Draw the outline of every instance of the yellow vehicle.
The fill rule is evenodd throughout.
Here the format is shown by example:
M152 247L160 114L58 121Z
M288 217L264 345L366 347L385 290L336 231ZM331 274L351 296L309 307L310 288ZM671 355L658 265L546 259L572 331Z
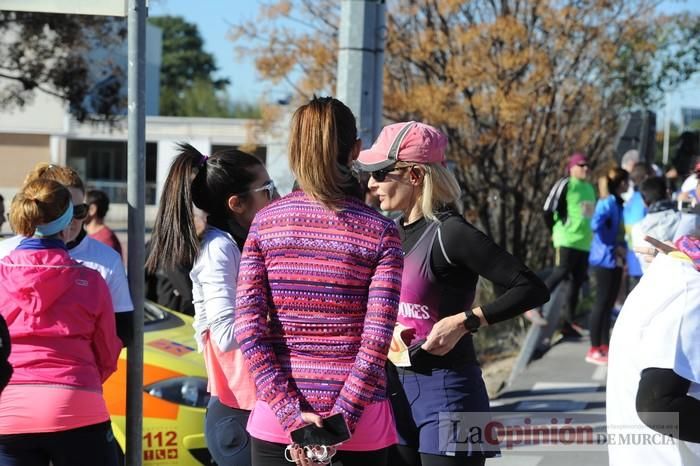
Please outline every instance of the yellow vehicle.
M209 399L204 361L201 354L197 352L192 327L192 318L147 301L145 306L144 341L143 447L143 466L198 466L212 464L204 436L204 424L205 410ZM115 438L124 452L125 440L126 388L126 350L122 350L118 364L118 370L104 384L104 394L111 417Z

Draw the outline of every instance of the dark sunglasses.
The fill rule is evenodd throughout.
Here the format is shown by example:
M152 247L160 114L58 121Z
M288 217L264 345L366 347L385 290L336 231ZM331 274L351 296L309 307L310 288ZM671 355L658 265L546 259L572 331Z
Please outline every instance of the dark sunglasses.
M381 182L385 181L387 175L392 172L397 170L408 169L412 169L416 165L402 166L398 166L398 168L395 164L380 170L370 172L370 176L376 180L374 181Z
M391 166L380 170L370 172L370 176L375 179L375 181L381 182L385 181L387 175L395 169L394 165Z
M74 205L73 210L73 218L78 220L82 220L83 219L87 216L89 207L88 204L82 203L84 204L80 204Z
M586 163L580 163L578 164L577 165L577 166L582 167L586 167L590 166Z

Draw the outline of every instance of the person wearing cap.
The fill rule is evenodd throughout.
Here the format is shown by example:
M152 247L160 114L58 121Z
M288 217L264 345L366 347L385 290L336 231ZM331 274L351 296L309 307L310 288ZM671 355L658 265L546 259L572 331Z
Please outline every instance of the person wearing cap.
M102 384L116 369L122 343L117 336L111 297L106 282L98 272L80 264L69 256L65 243L75 213L69 190L55 180L39 179L27 183L13 200L10 212L10 222L13 230L24 236L19 246L0 261L0 314L6 320L12 342L12 351L8 360L14 368L11 378L0 399L0 465L67 466L117 465L117 447L111 427L110 417L102 392Z
M471 337L479 328L511 318L548 300L550 294L543 282L519 260L497 245L487 236L466 221L459 213L460 188L454 176L446 166L447 137L434 127L412 120L384 127L372 148L361 152L358 161L359 168L370 173L368 187L379 200L381 210L402 212L397 222L404 252L404 266L397 328L411 330L400 333L410 355L410 366L389 368L390 390L400 444L392 450L390 465L479 465L499 451L491 446L476 443L458 451L445 449L441 441L440 414L446 412L484 412L488 418L489 401ZM474 308L473 303L479 277L483 277L504 288L505 292L492 302Z
M565 279L570 280L562 313L563 325L561 331L564 336L581 337L583 329L575 323L575 313L578 303L580 289L587 277L588 257L592 240L592 232L590 224L596 200L595 190L592 184L587 181L589 166L586 156L580 153L574 153L569 157L566 168L568 176L558 180L549 192L544 205L545 222L552 230L552 239L555 250L555 264L551 274L544 279L546 284L551 292ZM546 325L546 320L541 316L540 309L525 314L536 324Z

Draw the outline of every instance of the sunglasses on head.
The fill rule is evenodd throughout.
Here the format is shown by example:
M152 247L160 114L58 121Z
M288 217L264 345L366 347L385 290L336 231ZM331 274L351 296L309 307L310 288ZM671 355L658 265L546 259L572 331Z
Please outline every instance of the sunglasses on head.
M246 192L240 194L254 193L257 192L266 191L268 200L272 200L274 197L276 192L276 188L273 180L268 180L265 184L258 188L252 189Z
M88 204L82 203L84 204L80 204L74 205L73 210L73 218L78 220L82 220L83 219L87 216L89 207Z

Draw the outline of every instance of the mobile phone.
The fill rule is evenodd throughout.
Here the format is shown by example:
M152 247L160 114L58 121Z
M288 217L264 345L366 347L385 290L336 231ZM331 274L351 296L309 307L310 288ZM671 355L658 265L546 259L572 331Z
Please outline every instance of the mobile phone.
M314 424L307 425L291 432L291 438L293 442L301 446L309 446L313 445L324 446L333 446L349 440L351 436L349 429L342 414L339 413L323 419L323 427L319 427Z
M416 357L420 356L421 352L426 353L426 351L422 349L422 345L427 341L425 338L414 343L410 346L409 345L408 350L411 360L414 361Z
M663 253L667 254L676 250L675 248L652 237L648 235L644 237L644 240L651 244L654 247Z
M689 199L685 200L678 200L677 210L680 212L687 212L691 211L693 207L692 203L693 202Z

